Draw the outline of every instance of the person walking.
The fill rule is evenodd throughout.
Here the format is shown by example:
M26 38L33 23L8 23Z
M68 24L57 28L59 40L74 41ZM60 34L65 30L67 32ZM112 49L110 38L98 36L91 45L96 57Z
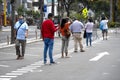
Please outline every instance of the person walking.
M54 16L52 15L54 14L50 13L48 15L48 19L44 21L43 21L41 29L42 36L44 43L44 64L48 63L47 62L47 58L46 60L47 56L47 52L49 48L49 51L48 54L49 52L50 64L54 64L55 63L53 59L53 52L54 38L54 34L59 28L54 26L54 24L52 20Z
M80 50L81 52L85 52L85 50L83 50L82 37L82 30L84 26L83 23L76 19L75 19L71 25L70 26L70 31L72 32L74 40L74 52L77 52L78 50L77 42L78 43L79 43Z
M107 40L108 32L108 26L107 22L108 24L108 19L106 17L102 17L100 24L101 27L103 40L107 39L105 40ZM105 39L105 37L106 37L106 38Z
M91 47L92 45L92 35L94 24L92 19L91 18L87 20L89 21L85 24L86 36L86 46L88 46L88 42L89 42Z
M19 19L15 24L14 27L15 31L14 32L16 40L15 43L16 52L17 58L16 57L17 60L22 59L24 59L25 51L26 43L26 39L28 36L28 24L24 21L24 17L21 15L20 14ZM21 48L20 50L20 46L21 44Z
M62 41L61 54L62 52L61 58L64 58L64 52L67 59L68 58L71 56L68 56L68 47L70 38L70 34L69 32L69 36L66 36L66 33L67 31L70 32L69 27L70 25L70 21L69 23L67 18L63 18L61 21L60 30L60 32L62 36L61 37Z

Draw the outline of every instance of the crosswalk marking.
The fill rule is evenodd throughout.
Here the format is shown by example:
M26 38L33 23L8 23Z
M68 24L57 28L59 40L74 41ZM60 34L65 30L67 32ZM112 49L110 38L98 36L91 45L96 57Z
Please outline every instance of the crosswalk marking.
M5 65L0 65L0 67L9 67L11 66Z
M18 76L8 76L2 75L4 76L0 76L0 77L9 78L14 78Z
M11 80L11 78L0 78L0 80Z

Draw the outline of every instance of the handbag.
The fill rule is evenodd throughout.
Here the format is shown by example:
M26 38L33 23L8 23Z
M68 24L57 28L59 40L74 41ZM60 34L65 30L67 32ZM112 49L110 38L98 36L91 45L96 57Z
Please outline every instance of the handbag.
M66 39L67 38L69 38L71 34L70 30L66 29L64 31Z
M86 30L84 30L83 37L84 38L86 38Z

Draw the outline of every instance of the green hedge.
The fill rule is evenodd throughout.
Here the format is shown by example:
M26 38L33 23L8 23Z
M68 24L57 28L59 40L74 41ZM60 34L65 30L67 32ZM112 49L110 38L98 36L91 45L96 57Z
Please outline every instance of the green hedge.
M108 22L108 26L111 28L120 27L120 23L118 22L110 22L112 21Z

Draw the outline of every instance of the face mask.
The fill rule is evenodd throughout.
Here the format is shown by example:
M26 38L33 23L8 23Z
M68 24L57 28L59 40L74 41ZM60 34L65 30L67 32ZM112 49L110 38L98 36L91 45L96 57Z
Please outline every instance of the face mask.
M51 19L54 21L54 18Z
M19 19L19 21L21 24L25 21L23 19Z

